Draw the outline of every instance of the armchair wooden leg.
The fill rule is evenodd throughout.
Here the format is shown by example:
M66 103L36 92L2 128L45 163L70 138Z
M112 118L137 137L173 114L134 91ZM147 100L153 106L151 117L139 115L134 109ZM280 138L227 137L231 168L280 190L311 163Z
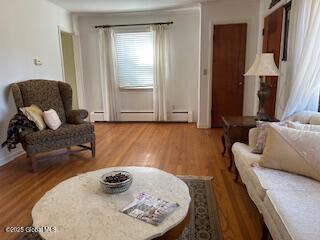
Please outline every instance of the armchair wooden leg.
M28 159L30 159L32 167L33 172L37 172L38 170L38 163L36 158L35 155L30 155L32 156L28 156Z
M96 147L95 140L91 142L91 145L92 157L95 158L96 152Z

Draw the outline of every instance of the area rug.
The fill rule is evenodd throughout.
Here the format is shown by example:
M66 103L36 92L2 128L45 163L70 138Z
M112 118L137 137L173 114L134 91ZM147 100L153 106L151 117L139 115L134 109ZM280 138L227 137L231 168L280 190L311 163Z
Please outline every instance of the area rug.
M190 195L192 200L190 208L190 221L188 225L183 232L181 236L176 240L221 240L223 239L221 230L220 225L217 207L217 203L213 192L212 179L211 177L180 176L179 176L188 186L190 191ZM17 240L44 240L37 234L32 233L20 236Z

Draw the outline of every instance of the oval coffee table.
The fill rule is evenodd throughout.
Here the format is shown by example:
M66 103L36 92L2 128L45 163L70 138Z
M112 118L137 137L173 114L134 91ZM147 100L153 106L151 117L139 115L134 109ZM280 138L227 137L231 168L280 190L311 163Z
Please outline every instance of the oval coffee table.
M62 182L46 193L36 204L32 210L33 227L55 227L57 232L40 232L40 235L47 240L114 240L140 240L153 239L165 235L165 233L174 232L175 228L182 228L182 224L186 225L190 202L191 200L188 187L183 181L173 175L154 168L138 167L118 167L114 168L108 168L79 175L66 180ZM180 206L166 219L157 227L119 212L124 207L134 200L135 197L142 191L169 201L177 202ZM112 195L105 194L100 187L99 178L105 173L114 170L122 170L129 171L133 176L133 183L129 190L123 193Z

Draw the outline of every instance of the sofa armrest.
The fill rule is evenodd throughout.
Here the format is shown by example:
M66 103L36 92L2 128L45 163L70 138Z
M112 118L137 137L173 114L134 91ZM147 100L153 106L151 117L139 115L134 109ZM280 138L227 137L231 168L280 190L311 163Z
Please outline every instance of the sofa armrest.
M80 110L72 110L67 112L66 115L67 119L67 123L74 124L80 124L86 122L84 121L88 116L88 111L83 109L78 109Z
M253 148L256 146L258 136L259 130L258 128L253 128L249 130L249 146Z

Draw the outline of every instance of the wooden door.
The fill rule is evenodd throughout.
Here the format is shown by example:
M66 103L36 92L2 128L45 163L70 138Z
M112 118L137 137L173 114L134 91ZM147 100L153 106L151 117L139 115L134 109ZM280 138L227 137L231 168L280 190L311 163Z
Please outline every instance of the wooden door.
M212 127L221 127L222 123L221 116L241 116L243 108L244 75L245 69L246 37L247 35L247 24L242 24L214 25L213 58L212 94L212 111L211 115L212 119Z
M282 34L283 16L284 9L285 8L281 7L272 13L269 16L265 17L264 23L263 51L265 53L274 53L275 63L279 67L280 54L281 48L281 38ZM269 84L271 92L271 96L266 105L266 110L270 117L274 117L275 113L276 100L277 88L277 83L278 77L266 77L267 81Z

